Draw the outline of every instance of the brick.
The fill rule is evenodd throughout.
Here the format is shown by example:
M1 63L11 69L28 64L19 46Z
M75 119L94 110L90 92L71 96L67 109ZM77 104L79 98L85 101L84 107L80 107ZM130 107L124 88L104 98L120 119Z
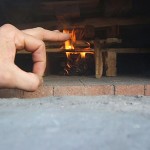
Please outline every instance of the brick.
M35 92L28 92L24 91L23 98L40 98L49 96L53 96L53 86L43 86L39 87Z
M150 85L145 85L145 96L150 96Z
M85 89L85 95L93 96L100 95L114 95L114 87L111 85L94 85L92 86L86 86Z
M18 89L0 89L0 98L22 98L23 95L23 91Z
M54 96L64 96L79 95L79 96L82 95L80 96L84 95L84 86L55 86L54 89Z
M114 86L112 85L90 85L90 84L85 86L81 85L62 85L48 86L50 85L45 86L45 85L40 87L34 92L26 92L21 90L15 89L0 89L0 98L15 98L13 97L20 98L38 98L50 96L68 96L75 95L82 96L87 95L87 96L106 95L128 95L132 96L139 95L144 95L144 92L146 96L150 96L150 85L115 85L115 92L114 90ZM144 90L145 88L145 92Z
M140 95L144 95L144 85L115 85L115 95L124 95L133 96Z

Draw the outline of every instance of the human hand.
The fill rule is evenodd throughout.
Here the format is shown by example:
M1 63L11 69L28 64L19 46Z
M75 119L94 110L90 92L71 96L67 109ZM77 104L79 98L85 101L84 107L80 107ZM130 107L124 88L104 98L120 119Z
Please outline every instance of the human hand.
M44 73L46 65L46 54L44 40L51 41L64 41L69 39L70 38L68 34L66 34L56 31L52 31L46 30L42 28L36 28L24 30L19 30L15 27L9 24L7 24L0 27L0 88L15 88L24 90L29 91L35 91L43 81L42 77ZM29 73L22 70L17 66L14 63L16 52L22 49L24 49L32 53L33 65L33 73Z

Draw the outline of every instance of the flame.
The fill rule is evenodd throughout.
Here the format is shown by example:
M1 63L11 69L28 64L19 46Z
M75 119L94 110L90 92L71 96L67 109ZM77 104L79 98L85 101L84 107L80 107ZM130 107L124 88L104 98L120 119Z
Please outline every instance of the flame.
M69 50L74 49L73 43L77 42L76 41L76 36L74 30L71 31L71 32L68 30L63 30L63 34L64 33L70 34L71 38L70 40L65 41L65 49L67 50L71 49ZM81 58L85 58L86 53L84 52L80 52L80 54ZM70 56L70 54L73 54L73 52L66 52L66 55L68 59ZM75 54L76 53L74 53L74 54Z
M74 47L71 43L71 40L67 40L66 42L65 40L65 49L74 49Z
M66 52L67 59L68 58L70 57L70 52Z
M85 52L81 52L81 54L80 52L81 58L85 58L86 53Z
M66 41L65 42L65 48L66 50L70 49L74 49L74 47L72 43L72 36L71 35L69 31L70 30L63 30L63 34L64 33L70 34L71 37L71 39L70 39Z

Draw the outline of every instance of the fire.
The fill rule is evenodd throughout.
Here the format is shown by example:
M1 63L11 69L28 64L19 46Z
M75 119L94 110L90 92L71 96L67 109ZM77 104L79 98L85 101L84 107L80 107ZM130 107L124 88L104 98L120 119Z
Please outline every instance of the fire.
M86 53L85 52L81 52L81 54L80 52L81 58L85 58Z
M91 66L90 60L91 62L94 55L94 53L90 51L90 44L87 45L89 46L85 48L81 48L76 45L81 45L78 43L82 43L83 42L76 41L76 34L75 30L69 31L71 30L63 30L63 33L71 34L70 35L71 38L69 40L65 41L65 45L64 47L66 51L66 56L67 58L66 63L64 67L64 75L85 75L89 73L88 70ZM93 66L92 68L94 68ZM91 68L90 70L92 70Z
M63 34L64 33L70 34L71 37L71 39L70 39L66 41L65 42L65 48L66 50L70 49L74 49L74 47L72 43L72 36L71 35L69 31L70 30L63 30Z
M70 40L65 41L65 49L68 50L74 50L75 49L73 45L74 42L75 44L76 40L76 36L74 30L71 31L71 32L68 30L63 30L63 33L67 33L70 34L71 38ZM66 52L66 55L68 59L70 56L70 54L75 54L78 52ZM81 58L85 58L86 53L84 52L80 52L80 54Z

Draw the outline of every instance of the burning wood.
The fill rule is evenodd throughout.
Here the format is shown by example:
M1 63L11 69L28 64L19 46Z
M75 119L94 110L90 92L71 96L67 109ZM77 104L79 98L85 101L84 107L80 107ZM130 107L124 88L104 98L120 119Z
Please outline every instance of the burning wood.
M66 55L67 59L66 66L65 64L64 71L64 75L90 75L90 74L89 70L93 70L94 66L93 65L91 69L91 64L95 64L93 63L94 61L94 54L93 56L94 52L92 51L90 51L90 45L88 42L88 46L87 48L80 49L74 46L76 42L76 37L75 30L72 30L70 33L69 30L65 30L62 32L67 33L69 33L71 35L71 39L65 42ZM85 51L83 50L85 49Z
M94 74L94 55L89 53L85 54L87 53L82 52L82 56L80 53L74 53L70 54L70 55L67 59L66 65L64 69L64 75L90 75Z

